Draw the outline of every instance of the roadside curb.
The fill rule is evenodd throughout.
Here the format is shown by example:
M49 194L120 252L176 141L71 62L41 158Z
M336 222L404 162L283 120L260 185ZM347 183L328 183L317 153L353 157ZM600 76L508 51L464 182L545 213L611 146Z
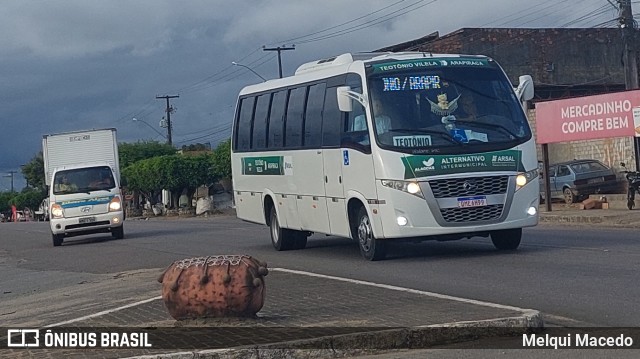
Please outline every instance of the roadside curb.
M257 358L268 359L283 358L306 359L315 358L319 359L328 358L346 357L376 353L392 350L423 349L435 346L450 344L492 337L514 336L544 330L544 321L540 312L535 310L526 310L521 316L475 321L458 322L407 328L394 328L387 330L332 336L238 348L190 351L129 357L140 359L253 359Z
M566 214L548 214L544 215L539 215L539 223L550 223L574 225L592 224L604 227L633 228L640 228L640 218L630 218L632 214L605 215L601 216L591 215L586 215L574 214L570 215Z
M598 224L605 223L605 217L586 216L576 215L541 215L539 218L540 222L559 223L593 223Z

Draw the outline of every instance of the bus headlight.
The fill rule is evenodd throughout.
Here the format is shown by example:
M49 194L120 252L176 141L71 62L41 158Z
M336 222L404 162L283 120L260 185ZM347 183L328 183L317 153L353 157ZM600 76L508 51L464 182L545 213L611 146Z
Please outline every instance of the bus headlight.
M63 209L60 204L54 203L51 206L50 213L52 218L62 218L64 217L64 213Z
M109 206L109 212L114 211L118 211L122 209L120 197L116 196L110 201Z
M392 188L398 190L414 195L421 198L424 198L423 194L420 187L419 183L412 181L388 180L381 180L381 184L386 187Z
M523 173L521 173L516 176L516 191L523 187L537 177L538 177L538 169L536 169Z

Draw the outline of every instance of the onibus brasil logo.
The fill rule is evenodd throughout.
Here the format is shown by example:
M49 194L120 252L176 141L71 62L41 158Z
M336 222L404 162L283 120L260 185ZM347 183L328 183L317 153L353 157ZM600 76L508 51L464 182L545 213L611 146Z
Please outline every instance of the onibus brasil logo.
M7 329L7 348L92 348L96 347L101 348L148 348L153 346L149 341L149 334L144 332L94 332L80 331L76 332L62 331L56 331L49 329L45 330L43 335L40 329Z

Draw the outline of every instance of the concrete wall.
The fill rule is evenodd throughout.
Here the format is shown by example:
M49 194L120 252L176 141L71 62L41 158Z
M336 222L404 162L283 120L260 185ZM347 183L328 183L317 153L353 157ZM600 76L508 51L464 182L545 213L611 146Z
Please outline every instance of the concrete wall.
M620 30L616 28L548 28L537 29L517 28L464 28L440 37L436 34L417 40L388 47L381 50L398 51L413 50L443 53L483 54L491 57L498 61L513 82L517 83L519 75L530 74L537 85L620 84L624 84L624 73L620 58L623 48Z

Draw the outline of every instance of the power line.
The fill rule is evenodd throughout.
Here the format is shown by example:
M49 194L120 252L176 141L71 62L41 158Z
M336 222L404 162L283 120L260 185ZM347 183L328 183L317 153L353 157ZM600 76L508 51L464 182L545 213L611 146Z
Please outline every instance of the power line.
M329 39L378 25L398 17L417 10L433 3L438 0L433 0L412 9L406 10L407 9L425 1L426 0L421 0L414 3L394 11L390 13L354 26L327 34L302 41L296 42L299 44L309 43Z
M376 10L357 17L348 21L300 36L294 37L281 42L291 42L297 40L302 40L298 44L310 43L337 37L368 28L417 10L423 7L433 3L437 0L424 3L426 0L415 1L405 6L401 7L389 12L387 11L406 1L400 0ZM229 65L212 74L190 85L185 86L179 89L180 92L191 93L191 92L200 91L210 88L223 81L230 81L240 76L242 72L239 68L232 71L233 65ZM542 6L554 1L550 0L542 3L531 6L529 9L539 8L535 11L530 11L526 14L530 19L528 23L549 15L543 11L553 9L557 11L560 8L564 9L566 1L548 6ZM605 12L601 7L572 21L574 23L593 19ZM501 18L504 20L512 17L509 21L502 23L507 24L525 18L521 15L514 19L513 16L522 14L522 9L517 12ZM257 48L237 61L243 61L257 53L261 48ZM269 61L273 60L273 56L254 67L252 68L256 68ZM383 14L363 22L357 23L361 20L369 18L377 14ZM331 31L345 26L351 24L356 25L348 27L335 31ZM531 14L538 14L543 13L542 15L531 19ZM254 63L262 60L265 57L254 60ZM496 19L488 24L501 20ZM123 116L122 118L130 118L130 116ZM252 64L247 64L247 66L252 66Z
M406 0L401 0L396 2L382 8L366 14L340 24L336 25L308 34L292 38L277 42L278 43L291 43L301 39L322 33L348 24L365 18L382 11L392 7ZM554 1L556 0L549 0Z

